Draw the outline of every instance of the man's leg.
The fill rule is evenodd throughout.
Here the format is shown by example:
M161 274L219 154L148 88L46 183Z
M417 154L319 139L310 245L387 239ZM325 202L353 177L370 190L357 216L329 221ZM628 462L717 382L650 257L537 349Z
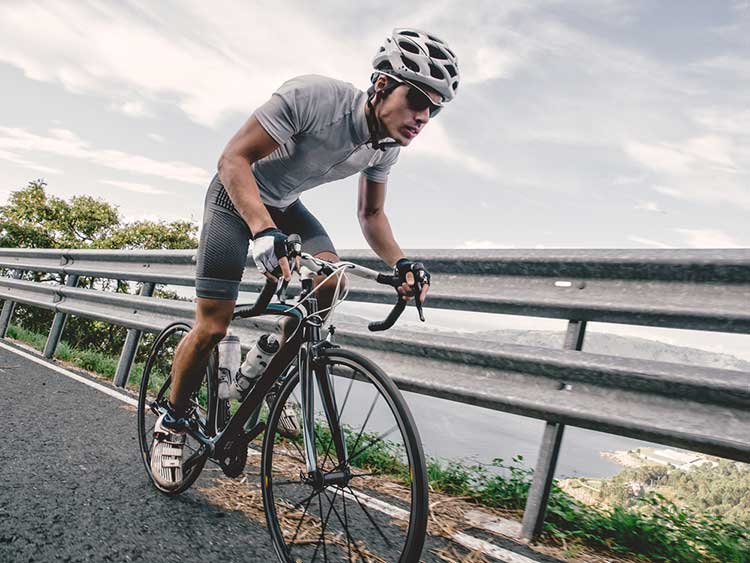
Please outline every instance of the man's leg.
M232 316L235 304L235 300L223 300L203 298L198 297L196 301L196 320L193 329L182 339L177 348L172 369L172 382L170 396L170 403L174 408L178 417L183 416L188 406L191 393L197 388L204 374L207 363L215 346L225 335Z

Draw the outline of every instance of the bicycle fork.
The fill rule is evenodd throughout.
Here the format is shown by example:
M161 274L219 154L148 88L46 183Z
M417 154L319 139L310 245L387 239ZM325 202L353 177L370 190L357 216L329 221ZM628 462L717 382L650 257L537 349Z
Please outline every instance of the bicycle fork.
M316 344L322 342L320 325L309 325L307 338L298 355L298 372L300 376L304 444L307 470L310 477L321 485L336 484L345 484L349 478L348 459L345 436L340 422L333 381L329 366L318 359ZM323 444L316 435L315 418L315 387L317 387L326 420L331 434L329 444ZM323 464L332 447L338 463L333 470L323 475L318 464L318 445L325 448L323 455ZM317 299L309 298L311 312L317 312Z

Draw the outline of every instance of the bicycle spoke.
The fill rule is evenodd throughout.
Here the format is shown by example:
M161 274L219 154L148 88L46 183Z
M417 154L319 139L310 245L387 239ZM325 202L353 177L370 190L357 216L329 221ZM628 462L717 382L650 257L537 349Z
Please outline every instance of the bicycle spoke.
M330 458L329 454L332 443L332 438L328 439L328 444L325 448L325 454L324 452L322 463L320 467L322 469L325 465L326 460L330 459L332 465L335 465L332 458ZM322 440L316 431L316 440L323 449L324 446Z
M362 511L363 511L369 520L389 547L393 547L390 541L382 531L369 512L363 504L359 499L354 491L351 487L347 486L347 488L352 495Z
M322 500L318 494L320 514L321 525L322 527L321 538L323 546L323 550L325 561L327 561L327 555L325 538L325 534L327 519L324 522L323 515ZM311 563L315 561L321 542L319 541L316 546ZM330 508L329 510L328 516L330 516Z
M398 424L395 425L372 441L366 446L349 457L349 462L351 462L363 453L376 444L381 442L388 436L398 429Z
M379 476L383 474L373 472L373 473L353 474L351 474L351 478L361 478L373 476Z
M355 370L353 375L349 382L349 383L345 397L339 412L339 418L340 420L348 400L356 375L357 371Z
M287 480L285 481L274 481L274 486L283 486L294 485L294 484L298 485L302 484L300 480Z
M315 496L320 494L318 492L314 491L314 492L310 494L307 498L301 501L296 503L290 508L288 509L297 509L303 505L301 504L303 504L309 500L310 500Z
M291 557L291 552L298 536L299 531L301 527L302 523L312 501L312 497L311 496L305 507L305 509L295 531L295 533L291 542L290 551L289 549L289 554Z
M347 541L348 560L351 561L351 544L353 544L357 552L363 561L367 560L365 556L361 551L355 540L351 536L349 530L348 519L346 509L346 496L343 492L343 489L338 488L336 489L342 491L341 497L342 497L344 516L344 520L343 522L338 512L332 503L333 510L338 520L344 528L346 533ZM334 502L335 498L336 493L334 493Z
M362 426L352 449L356 451L357 445L358 445L365 428L371 416L375 406L380 398L380 395L377 389L375 391L375 398L373 402L370 407L364 422Z
M351 560L351 548L349 545L349 538L351 537L349 533L349 528L347 512L346 507L346 497L342 491L342 495L344 518L345 522L344 526L346 530L347 535L348 551L348 556L350 562ZM355 541L354 545L358 553L362 556L362 555ZM364 560L364 557L361 558Z

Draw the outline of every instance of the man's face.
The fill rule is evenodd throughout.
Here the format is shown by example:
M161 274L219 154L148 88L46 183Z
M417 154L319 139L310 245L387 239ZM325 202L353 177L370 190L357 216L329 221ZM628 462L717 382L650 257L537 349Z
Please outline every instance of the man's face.
M401 84L390 93L377 109L377 113L389 136L403 146L408 146L430 120L430 108L427 107L419 111L412 109L406 97L411 87L407 84ZM441 97L438 93L424 86L424 90L434 102L440 103Z

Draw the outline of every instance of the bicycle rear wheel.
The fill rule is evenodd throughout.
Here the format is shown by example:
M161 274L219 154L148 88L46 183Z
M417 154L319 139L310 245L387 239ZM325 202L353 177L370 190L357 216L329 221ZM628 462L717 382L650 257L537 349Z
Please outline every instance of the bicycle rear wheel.
M277 555L282 562L319 561L377 561L411 563L419 560L425 538L428 509L427 477L421 443L414 421L399 390L380 368L357 353L334 348L323 351L316 366L316 384L312 400L315 416L315 450L321 474L314 478L308 475L304 452L306 448L302 437L289 437L289 424L282 424L281 418L297 415L297 427L302 427L300 374L296 368L290 370L269 413L267 430L264 437L261 478L266 519ZM342 426L348 460L340 460L333 443L331 417L326 414L321 395L320 377L330 377L335 396L335 415Z
M148 356L141 381L137 411L138 432L141 454L147 473L155 487L166 494L176 495L188 489L199 476L207 459L202 446L198 441L188 435L185 444L187 459L183 469L184 473L183 484L175 490L167 490L157 484L151 472L151 448L154 438L153 429L158 416L165 410L171 387L171 370L176 349L181 340L192 329L188 323L176 322L167 326L157 337ZM210 359L200 384L190 397L190 408L188 416L196 421L203 432L209 436L215 435L217 427L217 388L216 370L217 360L215 350Z

